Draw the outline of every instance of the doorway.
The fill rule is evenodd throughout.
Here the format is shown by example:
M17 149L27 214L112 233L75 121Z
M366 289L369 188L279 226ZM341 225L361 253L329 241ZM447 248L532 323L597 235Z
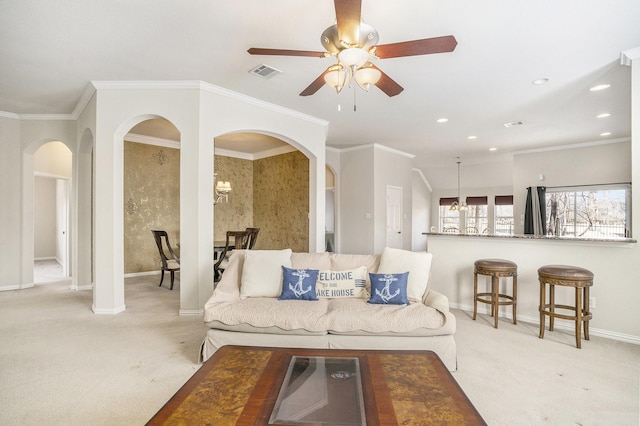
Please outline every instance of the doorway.
M72 170L71 162L72 158L71 151L61 142L47 142L35 151L33 158L33 165L34 175L33 186L34 262L34 284L64 280L68 278L70 274L69 212L69 186Z

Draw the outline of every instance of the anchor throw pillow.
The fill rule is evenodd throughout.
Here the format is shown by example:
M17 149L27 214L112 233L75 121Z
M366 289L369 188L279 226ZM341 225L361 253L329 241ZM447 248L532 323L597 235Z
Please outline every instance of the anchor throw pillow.
M316 283L319 271L311 269L293 269L282 265L283 274L282 291L277 300L318 300L316 294Z
M371 289L371 296L368 302L374 304L386 304L405 305L409 304L409 300L407 298L407 287L409 272L398 274L378 274L370 273Z

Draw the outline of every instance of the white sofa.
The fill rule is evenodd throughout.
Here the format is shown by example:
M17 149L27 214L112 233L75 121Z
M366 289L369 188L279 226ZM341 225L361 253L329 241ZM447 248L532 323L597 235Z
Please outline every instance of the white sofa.
M428 288L431 254L410 252L394 249L385 249L381 255L358 255L323 253L293 253L286 251L234 250L221 280L204 307L204 320L209 329L202 346L202 359L207 360L216 350L225 345L314 348L356 349L433 350L450 370L456 370L455 317L450 313L447 297ZM278 300L282 285L282 275L274 282L274 274L283 269L281 263L294 269L309 269L344 271L364 266L368 272L409 272L409 279L414 278L413 284L409 281L410 304L404 305L370 304L367 300L372 286L368 278L366 283L367 297L323 298L316 300ZM263 290L262 283L265 287L272 286L271 291Z

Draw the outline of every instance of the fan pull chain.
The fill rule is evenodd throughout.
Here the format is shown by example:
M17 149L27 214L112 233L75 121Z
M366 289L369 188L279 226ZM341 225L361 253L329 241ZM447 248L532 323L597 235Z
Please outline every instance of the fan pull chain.
M355 113L357 109L356 106L356 91L354 86L353 95L353 109Z

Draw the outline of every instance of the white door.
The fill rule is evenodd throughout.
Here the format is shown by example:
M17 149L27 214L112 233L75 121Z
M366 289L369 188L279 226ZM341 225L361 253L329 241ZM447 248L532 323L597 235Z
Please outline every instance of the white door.
M403 194L402 187L391 186L387 186L386 203L386 209L387 213L386 217L387 225L386 227L387 231L386 243L387 247L396 248L402 248L403 237L402 233L403 213L402 207L403 201Z

